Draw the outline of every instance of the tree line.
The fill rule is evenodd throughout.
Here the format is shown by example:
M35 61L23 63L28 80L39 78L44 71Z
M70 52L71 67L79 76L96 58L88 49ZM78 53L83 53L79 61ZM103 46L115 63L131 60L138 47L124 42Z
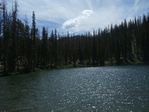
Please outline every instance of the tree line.
M79 65L84 66L103 66L106 64L117 64L117 65L125 63L145 62L149 63L149 14L147 17L146 15L140 16L129 21L124 20L118 25L112 25L103 29L94 30L93 32L88 32L84 34L76 35L71 35L68 31L67 35L60 35L56 29L52 30L49 34L48 28L44 27L42 28L42 32L40 35L39 30L36 26L36 21L35 12L33 12L32 17L32 24L30 27L26 18L22 23L22 20L18 19L18 4L15 0L12 12L7 12L6 2L7 1L3 0L0 7L0 70L2 74L7 75L13 72L29 72L36 71L37 68L43 69L48 68L56 68L60 66L71 65L75 66Z

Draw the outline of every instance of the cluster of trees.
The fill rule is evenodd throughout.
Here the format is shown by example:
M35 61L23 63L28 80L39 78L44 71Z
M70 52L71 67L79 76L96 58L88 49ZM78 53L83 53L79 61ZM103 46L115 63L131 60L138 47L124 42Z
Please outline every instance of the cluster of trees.
M11 72L19 71L28 72L35 71L36 68L55 68L59 66L70 65L76 66L78 64L85 66L96 66L100 65L103 66L107 63L112 64L118 64L134 62L149 62L149 16L144 15L128 22L125 20L119 25L112 25L102 30L99 30L80 35L71 35L68 33L64 36L59 34L56 29L52 31L48 35L48 28L43 27L41 35L36 25L36 19L34 11L32 17L32 23L31 28L28 23L26 18L24 22L17 18L18 10L18 5L16 1L15 1L12 12L10 13L7 12L6 4L5 0L1 3L0 20L0 69L2 73L6 75Z

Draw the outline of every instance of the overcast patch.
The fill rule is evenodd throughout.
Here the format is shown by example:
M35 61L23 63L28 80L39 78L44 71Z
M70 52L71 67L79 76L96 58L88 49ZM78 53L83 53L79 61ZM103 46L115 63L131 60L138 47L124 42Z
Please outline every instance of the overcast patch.
M26 14L29 23L31 26L32 20L32 13L34 10L36 17L36 19L37 27L42 29L43 25L49 28L50 29L55 29L55 28L60 32L65 32L70 31L74 33L86 32L95 30L100 29L98 28L103 29L109 25L114 24L112 25L119 24L125 19L128 21L131 19L135 19L133 18L136 17L143 15L143 14L148 15L149 7L149 0L113 0L115 1L109 0L41 0L36 0L36 2L33 0L17 0L19 5L18 10L18 17L22 20L24 20ZM7 7L8 11L12 11L12 2L15 0L6 0L6 1L8 5ZM84 10L87 9L89 10Z

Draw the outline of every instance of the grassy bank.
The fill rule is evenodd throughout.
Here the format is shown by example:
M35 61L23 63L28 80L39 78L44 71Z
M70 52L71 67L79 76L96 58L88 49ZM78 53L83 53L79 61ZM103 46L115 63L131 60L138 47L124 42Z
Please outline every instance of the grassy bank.
M4 71L0 70L0 77L12 76L19 75L23 75L34 72L38 72L44 70L50 70L59 69L72 68L87 67L101 67L99 66L101 65L97 64L93 66L92 64L78 64L78 63L74 65L72 64L63 65L59 66L53 67L46 68L48 67L44 68L36 68L34 71L26 72L22 69L18 70L20 71L12 72L8 72L7 74L3 74L3 72ZM134 62L124 63L120 64L112 63L112 64L107 61L105 61L105 65L103 66L120 66L127 65L125 66L130 65L149 65L149 63L145 62L146 63L138 61Z

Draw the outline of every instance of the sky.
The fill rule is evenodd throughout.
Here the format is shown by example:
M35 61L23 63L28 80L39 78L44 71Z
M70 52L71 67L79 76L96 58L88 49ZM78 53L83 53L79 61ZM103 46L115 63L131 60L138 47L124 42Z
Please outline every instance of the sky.
M28 19L29 24L31 24L32 18L32 13L34 10L36 17L36 19L37 27L41 28L43 27L47 27L50 29L48 30L56 29L61 33L69 31L71 33L79 33L91 31L99 29L103 29L108 26L112 24L114 25L116 24L120 24L125 18L128 22L130 19L134 19L134 17L142 16L143 14L148 15L149 13L149 0L17 0L18 4L19 4L18 11L18 18L24 20L25 16L25 14ZM6 0L6 1L8 5L8 9L12 10L12 5L14 0Z

